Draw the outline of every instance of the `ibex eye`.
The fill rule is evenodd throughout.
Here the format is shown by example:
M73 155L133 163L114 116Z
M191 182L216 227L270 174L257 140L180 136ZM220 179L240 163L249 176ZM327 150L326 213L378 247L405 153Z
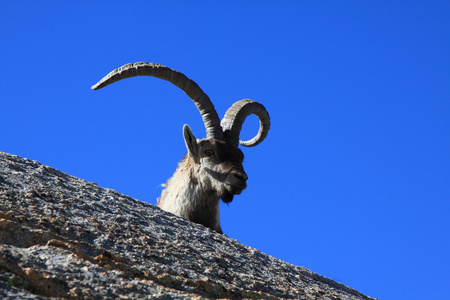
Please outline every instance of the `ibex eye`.
M214 151L212 150L207 150L204 152L206 156L210 156L214 155Z

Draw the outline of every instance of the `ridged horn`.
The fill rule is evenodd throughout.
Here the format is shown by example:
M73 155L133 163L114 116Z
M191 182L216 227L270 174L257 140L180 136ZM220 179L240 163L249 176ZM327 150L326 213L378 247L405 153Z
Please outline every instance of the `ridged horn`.
M224 138L232 146L236 147L240 144L247 147L252 147L257 145L263 141L267 135L270 128L270 118L267 111L263 105L253 100L246 99L235 102L227 111L221 122L221 125L224 132ZM239 136L241 131L242 126L246 118L252 114L258 115L260 127L257 135L250 140L246 141L239 140Z
M184 91L194 102L202 117L206 130L206 134L207 138L213 138L223 140L223 133L220 124L220 119L210 99L196 83L181 73L160 64L143 62L138 62L133 64L127 64L119 68L114 70L104 77L98 83L91 87L92 90L97 90L120 80L137 76L151 76L169 81Z

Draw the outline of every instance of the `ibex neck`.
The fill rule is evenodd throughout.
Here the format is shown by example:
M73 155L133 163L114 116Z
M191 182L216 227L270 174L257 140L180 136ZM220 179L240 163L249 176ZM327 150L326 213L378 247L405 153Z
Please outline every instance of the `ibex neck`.
M190 160L186 155L185 157L178 165L178 167L174 174L167 182L166 186L158 200L158 206L163 209L174 214L204 225L212 229L220 232L220 220L219 209L220 197L214 190L205 186L201 179L201 167Z

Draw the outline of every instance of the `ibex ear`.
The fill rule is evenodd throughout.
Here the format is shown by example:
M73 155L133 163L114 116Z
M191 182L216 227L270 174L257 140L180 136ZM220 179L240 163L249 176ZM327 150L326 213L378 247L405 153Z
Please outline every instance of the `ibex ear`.
M187 149L190 155L195 159L199 158L198 157L198 146L197 141L189 126L186 123L183 127L183 134L186 146Z

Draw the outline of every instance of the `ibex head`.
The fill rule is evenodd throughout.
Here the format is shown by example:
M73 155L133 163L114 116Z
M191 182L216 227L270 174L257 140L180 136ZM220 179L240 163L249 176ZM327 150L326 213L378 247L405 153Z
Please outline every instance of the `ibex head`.
M227 142L215 139L196 140L188 125L184 125L184 137L188 153L188 159L191 159L196 166L196 171L194 174L197 180L202 181L202 185L214 191L224 202L228 203L233 200L233 196L241 193L246 187L247 175L244 170L242 164L244 156L241 150L236 147L233 147Z
M255 146L264 140L270 128L270 118L264 106L255 101L246 99L238 101L229 108L221 122L211 100L200 88L196 83L181 73L162 65L152 63L141 62L133 64L128 64L114 70L92 87L94 91L122 79L138 76L152 76L166 80L182 89L193 101L201 114L206 130L206 138L200 140L195 137L188 125L183 126L183 135L188 153L180 163L173 177L168 180L166 188L158 200L158 206L173 213L221 232L219 218L218 205L220 197L226 203L232 202L234 195L240 194L246 187L247 176L242 165L244 156L238 145L249 147ZM251 114L256 114L260 122L260 128L258 134L252 139L248 141L240 141L239 137L242 126L245 120Z

